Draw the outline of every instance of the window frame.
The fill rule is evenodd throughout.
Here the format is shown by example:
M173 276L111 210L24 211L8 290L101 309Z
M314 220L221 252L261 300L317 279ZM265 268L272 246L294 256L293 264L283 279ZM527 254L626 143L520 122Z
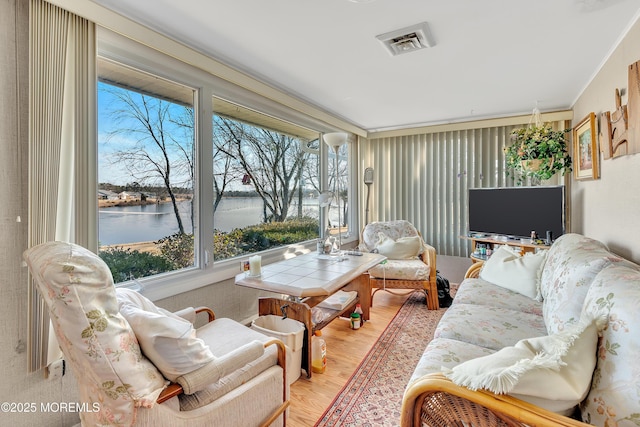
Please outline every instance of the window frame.
M158 300L234 278L240 271L240 262L253 254L217 261L213 260L213 209L209 208L213 203L213 164L210 160L213 155L213 147L211 142L213 109L211 100L214 96L230 100L241 105L318 132L321 139L323 133L345 130L332 127L305 114L223 79L192 65L102 27L97 26L98 56L141 71L193 88L196 92L194 107L196 111L195 139L196 155L196 180L194 187L197 219L194 226L194 245L195 263L193 267L121 283L117 285L141 290L150 300ZM315 250L317 243L313 240L258 252L266 264L291 257L294 252ZM348 199L349 207L355 206L357 186L353 179L357 166L355 161L356 149L355 137L351 134L348 149ZM343 246L358 240L357 208L350 208L348 214L349 232L342 238ZM328 150L326 144L320 144L319 176L321 188L326 189L328 181ZM319 217L321 233L327 226L326 209L322 209ZM97 238L98 228L88 231L95 233Z

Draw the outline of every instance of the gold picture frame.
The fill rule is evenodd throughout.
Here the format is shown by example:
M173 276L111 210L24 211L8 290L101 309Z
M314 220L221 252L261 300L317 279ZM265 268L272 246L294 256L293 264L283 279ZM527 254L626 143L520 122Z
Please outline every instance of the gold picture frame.
M573 128L573 146L574 168L575 178L579 180L584 179L599 179L599 153L597 145L597 141L596 118L595 113L591 112Z

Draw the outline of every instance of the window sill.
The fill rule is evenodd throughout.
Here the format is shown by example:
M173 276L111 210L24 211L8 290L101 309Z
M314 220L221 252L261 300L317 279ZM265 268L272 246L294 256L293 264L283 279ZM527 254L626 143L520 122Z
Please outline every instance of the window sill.
M213 265L202 269L197 268L169 273L151 278L121 283L117 287L124 287L133 289L141 293L152 301L156 301L180 294L235 278L240 271L241 262L246 261L253 255L261 255L263 265L266 265L316 250L316 240L299 244L267 250L213 263ZM342 241L344 246L349 246L357 240L353 238Z

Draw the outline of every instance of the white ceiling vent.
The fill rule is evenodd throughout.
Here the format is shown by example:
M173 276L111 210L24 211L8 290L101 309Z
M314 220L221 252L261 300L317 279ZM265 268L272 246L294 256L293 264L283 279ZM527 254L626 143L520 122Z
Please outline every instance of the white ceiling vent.
M411 26L376 36L389 52L393 56L418 50L424 48L431 47L435 45L426 22Z

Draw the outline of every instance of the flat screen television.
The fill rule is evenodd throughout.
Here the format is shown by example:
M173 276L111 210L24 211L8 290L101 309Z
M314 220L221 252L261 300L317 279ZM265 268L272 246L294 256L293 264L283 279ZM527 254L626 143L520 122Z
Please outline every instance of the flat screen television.
M565 233L565 186L536 186L534 187L484 188L469 189L468 193L469 225L469 235L500 235L512 238L525 238L530 237L531 231L535 231L540 238L545 239L547 231L551 231L554 239Z

